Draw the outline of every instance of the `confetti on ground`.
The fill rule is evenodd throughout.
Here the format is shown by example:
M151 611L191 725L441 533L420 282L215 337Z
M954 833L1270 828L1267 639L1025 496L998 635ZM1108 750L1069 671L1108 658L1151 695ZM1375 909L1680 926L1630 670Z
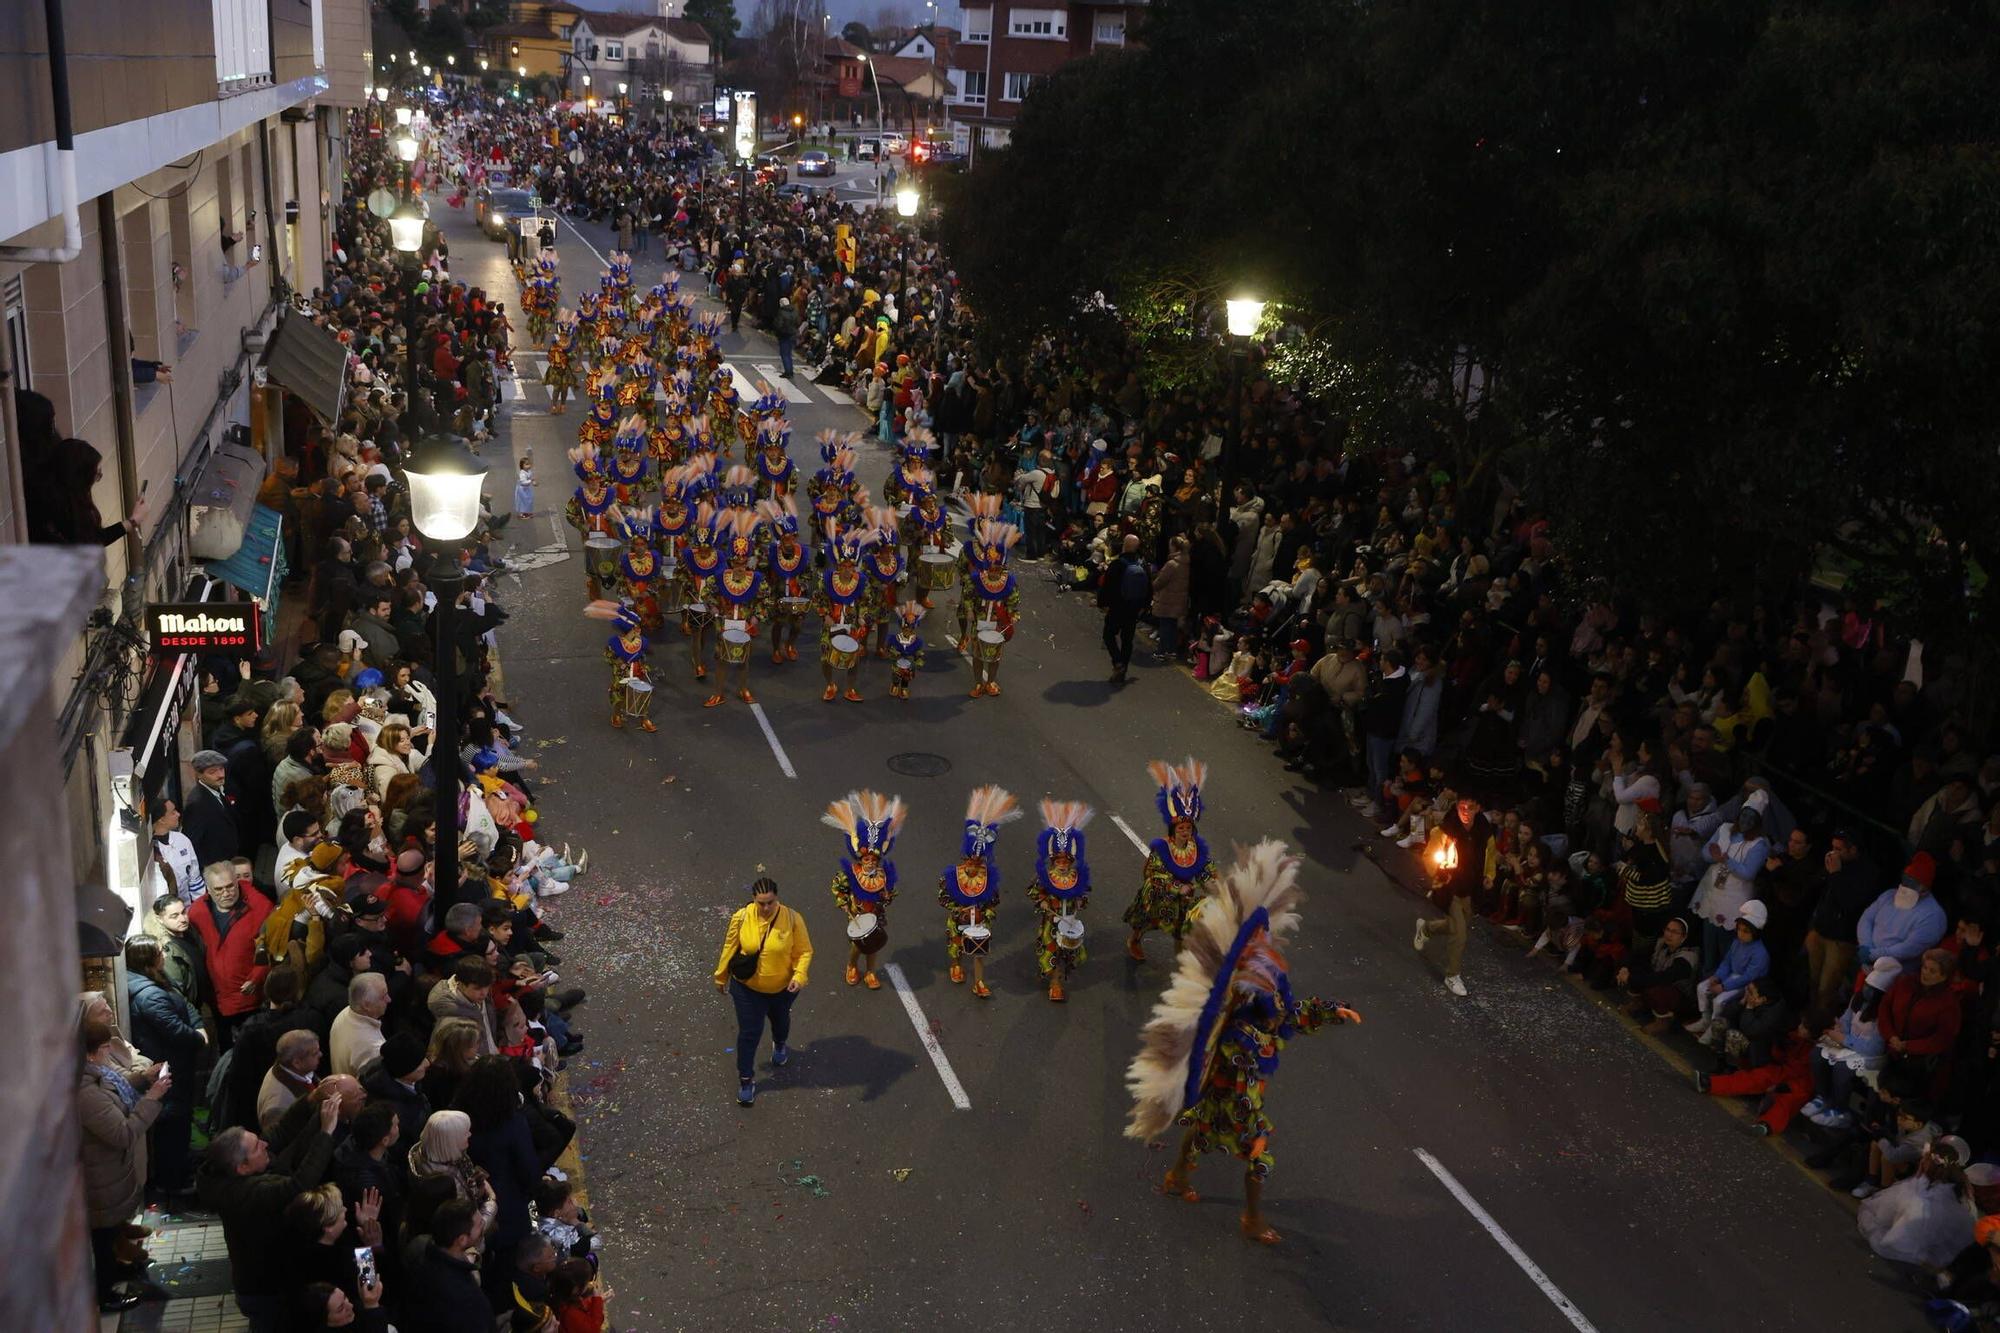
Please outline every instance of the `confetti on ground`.
M567 736L559 736L551 738L540 739L535 742L536 748L547 748L551 746L563 745L567 743Z
M891 1168L890 1173L895 1180L899 1183L905 1182L912 1173L913 1169L912 1167Z

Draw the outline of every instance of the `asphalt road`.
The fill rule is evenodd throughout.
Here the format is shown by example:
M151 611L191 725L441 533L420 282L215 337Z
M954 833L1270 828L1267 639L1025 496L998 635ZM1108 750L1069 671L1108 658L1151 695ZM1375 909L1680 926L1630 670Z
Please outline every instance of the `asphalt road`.
M1025 623L1004 660L1001 698L970 700L965 665L935 650L909 702L888 699L880 663L863 672L864 703L822 703L813 660L750 671L769 731L739 702L704 711L677 633L655 648L657 736L607 727L602 625L581 617L583 569L560 518L577 415L551 418L534 382L488 451L496 508L506 508L516 450L532 446L539 466L538 518L514 543L526 570L503 582L505 685L542 767L537 800L551 837L591 849L591 869L556 906L568 978L588 985L587 1049L570 1067L615 1318L621 1329L1242 1328L1606 1330L1922 1328L1914 1307L1857 1239L1850 1208L1805 1178L1565 984L1476 932L1466 963L1469 999L1453 999L1409 946L1416 902L1352 849L1366 831L1338 797L1292 779L1182 672L1146 666L1114 693L1089 603L1056 594L1035 565L1023 566ZM1143 861L1113 817L1147 839L1158 829L1146 760L1189 753L1211 763L1204 832L1216 847L1276 835L1306 854L1304 928L1289 952L1298 989L1354 1005L1367 1022L1301 1039L1287 1053L1268 1102L1277 1127L1267 1211L1286 1241L1268 1250L1240 1239L1241 1172L1213 1157L1197 1173L1201 1204L1170 1202L1153 1189L1169 1152L1125 1139L1123 1071L1170 962L1156 937L1143 967L1124 958L1118 922ZM966 791L982 782L1094 804L1090 957L1064 1006L1040 993L1023 886L1033 867L1033 816L1001 834L1003 896L989 1002L949 983L933 882L955 855ZM727 916L765 872L808 920L820 952L795 1013L793 1064L763 1072L754 1109L734 1104L732 1014L710 982ZM958 1110L898 993L843 986L841 919L826 890L841 844L816 818L829 799L864 784L903 795L914 811L895 854L904 887L887 952L970 1105ZM450 218L456 275L514 296L499 248ZM818 428L862 426L861 414L806 386L790 409L804 469ZM566 220L564 291L595 281L604 230ZM1544 1290L1419 1156L1428 1152L1541 1272ZM724 351L747 377L776 358L747 327ZM862 466L879 483L889 455L871 444ZM658 250L638 262L641 289L658 278Z

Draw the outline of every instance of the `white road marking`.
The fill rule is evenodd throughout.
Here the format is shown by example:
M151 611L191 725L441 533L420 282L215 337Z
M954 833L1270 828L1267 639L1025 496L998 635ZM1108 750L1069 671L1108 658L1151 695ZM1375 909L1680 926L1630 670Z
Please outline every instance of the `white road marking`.
M507 556L509 570L518 573L542 568L567 561L572 556L565 544L540 547Z
M825 385L819 385L820 391L830 402L840 406L853 407L857 405L851 394L846 391L833 386Z
M810 403L810 397L788 379L781 374L781 367L774 365L756 364L752 367L777 389L789 403Z
M519 376L511 376L510 381L513 401L518 402L526 401L527 396L526 389Z
M600 265L606 270L610 267L608 259L592 245L573 219L565 214L559 214L568 225L570 234L583 243L598 260Z
M962 1085L955 1074L899 965L890 962L884 969L898 994L924 1048L929 1055L956 1109L971 1110L971 1102Z
M797 775L792 764L774 731L760 703L752 703L751 709L784 775L789 779L796 779Z
M741 401L741 405L746 408L760 393L755 383L732 363L724 362L725 367L732 377L732 381Z
M1150 845L1138 835L1126 821L1119 815L1114 813L1110 815L1112 821L1143 856L1150 856L1151 851Z
M1580 1310L1548 1277L1439 1160L1420 1147L1413 1152L1512 1259L1580 1333L1597 1333L1595 1327Z

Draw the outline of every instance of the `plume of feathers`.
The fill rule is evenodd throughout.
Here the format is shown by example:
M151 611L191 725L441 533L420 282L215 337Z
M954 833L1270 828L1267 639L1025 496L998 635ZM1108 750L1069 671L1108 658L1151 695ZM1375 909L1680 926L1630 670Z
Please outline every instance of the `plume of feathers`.
M1126 1083L1134 1102L1124 1135L1144 1141L1163 1133L1198 1096L1235 991L1242 989L1274 990L1282 978L1284 964L1275 947L1298 926L1297 909L1304 896L1297 877L1298 860L1277 840L1265 839L1249 849L1238 848L1236 860L1190 920L1173 976L1141 1032L1140 1048L1127 1069Z
M1038 805L1044 825L1048 828L1072 832L1081 831L1094 817L1094 809L1083 801L1058 801L1044 797Z
M969 797L966 816L967 823L976 823L986 828L996 828L1021 817L1023 813L1016 798L996 783L974 788Z

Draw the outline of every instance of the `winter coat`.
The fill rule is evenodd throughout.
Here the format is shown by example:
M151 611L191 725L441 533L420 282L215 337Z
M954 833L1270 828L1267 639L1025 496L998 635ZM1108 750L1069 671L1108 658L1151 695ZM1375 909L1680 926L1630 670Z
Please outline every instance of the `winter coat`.
M1537 689L1529 690L1520 709L1519 745L1524 755L1538 763L1545 760L1552 751L1564 746L1570 699L1559 689L1552 688L1546 696Z
M1255 553L1265 504L1261 497L1253 496L1240 506L1232 506L1229 512L1229 519L1235 526L1230 568L1230 577L1233 585L1241 587L1251 568Z
M185 997L173 988L142 974L127 973L127 992L131 1016L131 1042L151 1059L171 1062L176 1076L193 1080L203 1041L200 1019Z
M1951 927L1947 913L1930 893L1921 893L1914 905L1906 909L1896 906L1894 888L1882 892L1863 913L1857 927L1857 961L1865 967L1881 956L1898 958L1907 972L1914 973L1923 952L1937 945Z
M533 1228L528 1206L543 1172L533 1148L533 1139L525 1109L518 1109L498 1126L472 1130L467 1151L472 1160L486 1172L496 1197L497 1209L493 1237L486 1247L506 1253Z
M202 940L217 1012L226 1018L250 1012L259 1005L261 986L269 967L257 962L258 935L273 906L269 899L252 887L244 886L240 901L231 918L225 935L217 928L212 898L206 895L189 908L190 921ZM246 980L255 983L247 994L241 990Z
M496 1321L479 1281L478 1270L470 1260L456 1258L430 1240L424 1240L410 1248L403 1311L411 1327L434 1333L492 1333Z
M1189 591L1189 569L1185 554L1175 554L1153 575L1151 613L1154 617L1179 622L1187 615Z
M1436 749L1439 710L1444 683L1442 674L1435 670L1426 675L1411 674L1395 744L1397 751L1412 749L1427 757Z
M89 1227L112 1227L129 1221L142 1209L147 1167L147 1132L162 1110L162 1099L141 1096L127 1112L117 1091L105 1081L101 1069L86 1064L78 1076L76 1111L80 1131L80 1150ZM195 1072L190 1068L185 1076L192 1078Z
M1271 580L1283 534L1280 528L1273 526L1259 530L1254 546L1249 575L1244 587L1246 593L1253 593Z
M1751 982L1768 974L1770 969L1770 957L1767 949L1761 940L1744 941L1737 939L1732 941L1713 977L1724 991L1739 991Z
M401 755L378 746L370 749L367 757L366 778L369 791L379 798L385 795L389 783L396 775L414 772L411 764Z
M274 1153L270 1170L248 1175L238 1175L213 1158L203 1164L199 1176L200 1198L222 1221L233 1290L239 1294L279 1294L284 1277L278 1261L284 1237L282 1218L285 1208L298 1194L319 1184L331 1167L334 1140L320 1129L316 1111L307 1132L287 1150L289 1160L282 1163Z
M1878 1027L1885 1041L1900 1038L1904 1044L1904 1054L1916 1056L1945 1056L1953 1050L1962 1022L1962 1002L1952 986L1942 984L1934 988L1923 987L1914 973L1905 971L1894 983L1884 997L1877 1014Z
M1684 807L1676 811L1671 821L1669 841L1672 876L1676 884L1684 885L1693 883L1701 878L1709 864L1704 852L1707 842L1722 821L1721 811L1712 798L1701 811L1691 814Z
M1810 919L1810 929L1829 942L1842 943L1855 942L1859 920L1879 895L1879 872L1867 860L1859 858L1828 876L1824 889Z

